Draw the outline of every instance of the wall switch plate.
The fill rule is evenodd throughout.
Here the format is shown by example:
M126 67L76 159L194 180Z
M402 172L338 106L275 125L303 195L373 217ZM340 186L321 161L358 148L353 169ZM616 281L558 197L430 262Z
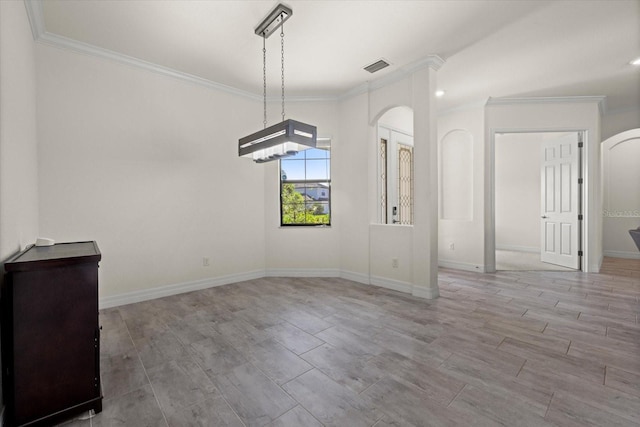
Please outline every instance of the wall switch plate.
M398 268L399 266L399 262L397 258L393 258L392 261L392 268Z
M202 262L203 266L205 267L209 267L210 265L210 259L207 257L203 257Z

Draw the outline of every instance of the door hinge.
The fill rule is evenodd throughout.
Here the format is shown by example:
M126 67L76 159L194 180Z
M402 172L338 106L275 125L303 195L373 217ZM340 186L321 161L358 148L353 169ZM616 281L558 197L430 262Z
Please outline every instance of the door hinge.
M578 251L578 256L583 256L583 251Z
M578 220L583 220L583 215L581 214L578 215Z
M578 148L583 148L583 142L578 142Z
M583 178L578 178L578 184L583 184Z

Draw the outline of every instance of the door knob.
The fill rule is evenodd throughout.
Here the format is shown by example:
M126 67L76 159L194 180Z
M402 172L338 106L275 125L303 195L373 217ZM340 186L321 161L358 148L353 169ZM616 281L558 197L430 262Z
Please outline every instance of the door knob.
M546 216L542 216L541 218L545 219L549 217Z

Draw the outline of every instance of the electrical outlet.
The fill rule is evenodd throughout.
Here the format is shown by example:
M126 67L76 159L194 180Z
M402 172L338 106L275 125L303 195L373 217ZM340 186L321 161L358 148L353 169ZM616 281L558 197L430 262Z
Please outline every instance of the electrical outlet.
M392 263L392 268L398 268L399 266L399 262L397 258L393 258L391 263Z
M450 243L449 248L451 250L455 250L455 246L454 243Z
M202 262L203 267L209 267L210 265L210 259L207 257L203 257Z

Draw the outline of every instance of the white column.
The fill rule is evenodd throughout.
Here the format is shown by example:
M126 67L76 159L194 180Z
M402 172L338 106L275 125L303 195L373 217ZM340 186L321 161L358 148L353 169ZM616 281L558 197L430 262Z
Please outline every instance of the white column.
M412 295L431 299L439 297L439 292L437 280L438 256L438 177L436 112L435 107L436 71L430 67L426 67L412 74L412 101L414 112L414 205L413 248L413 280Z

